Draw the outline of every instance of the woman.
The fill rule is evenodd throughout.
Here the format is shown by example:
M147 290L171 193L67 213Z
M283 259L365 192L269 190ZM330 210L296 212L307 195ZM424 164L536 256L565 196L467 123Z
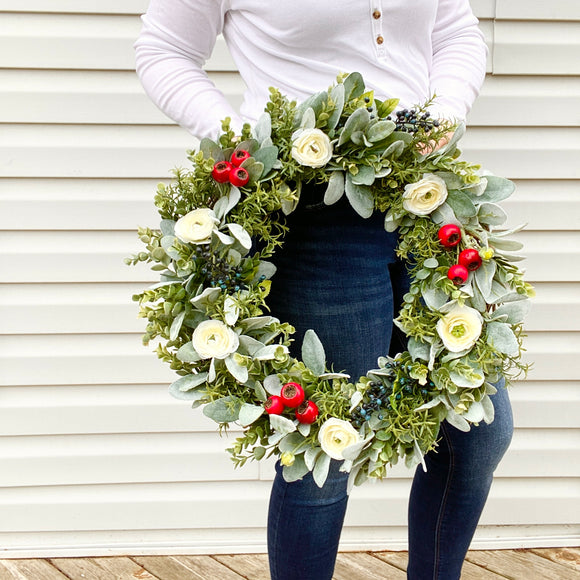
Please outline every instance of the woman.
M169 116L198 137L216 137L224 117L231 116L234 128L257 119L268 99L268 87L274 86L298 102L333 83L339 72L359 71L378 97L399 97L401 108L424 102L435 93L437 97L430 112L436 117L464 119L478 93L485 74L486 47L467 0L381 0L343 2L298 0L282 5L256 0L152 0L136 45L138 74L149 96ZM296 326L296 345L307 328L313 328L321 338L332 366L357 378L376 366L377 357L390 351L394 305L399 306L405 283L404 268L395 258L396 235L384 232L382 216L376 213L366 221L355 214L346 201L327 208L317 187L304 190L299 207L289 218L290 231L283 247L274 257L278 268L268 302L275 316ZM505 388L494 395L495 421L464 433L445 423L441 427L439 448L426 457L427 471L416 471L409 506L409 562L407 574L411 580L460 578L461 567L489 491L494 470L510 442L512 429L511 411ZM290 484L283 480L278 466L270 503L268 530L270 569L273 580L324 580L332 577L347 502L345 474L339 472L340 463L333 461L330 477L320 490L309 476ZM222 32L247 88L239 116L200 68L212 52L217 34Z

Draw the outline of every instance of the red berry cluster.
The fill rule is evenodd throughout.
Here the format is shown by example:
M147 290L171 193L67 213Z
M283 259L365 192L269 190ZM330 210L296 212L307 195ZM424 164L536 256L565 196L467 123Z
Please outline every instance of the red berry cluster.
M482 260L477 250L473 248L468 248L461 251L458 258L458 263L450 267L448 271L447 277L457 285L462 285L467 281L469 272L477 270L482 265ZM461 240L461 230L456 224L446 224L439 229L438 233L438 237L442 245L447 248L452 248L458 245Z
M215 164L212 171L212 177L219 183L228 183L228 182L237 187L243 187L249 182L249 175L247 170L239 166L246 160L251 157L250 153L245 150L241 149L234 151L229 161L220 161Z
M264 404L265 409L268 414L274 414L279 415L283 413L286 408L295 409L295 417L300 423L309 424L313 423L317 418L319 413L318 408L315 403L309 400L305 400L305 394L304 390L300 384L294 382L290 382L283 385L280 396L272 395L268 399Z

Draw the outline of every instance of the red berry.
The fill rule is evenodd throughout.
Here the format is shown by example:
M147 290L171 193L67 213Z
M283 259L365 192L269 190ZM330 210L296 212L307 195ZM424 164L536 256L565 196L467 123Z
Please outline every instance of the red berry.
M220 161L215 163L212 171L212 176L214 180L220 183L227 183L230 179L230 173L232 166L229 162L225 161Z
M278 415L283 412L285 407L281 397L273 395L271 395L264 404L264 408L268 414L273 414Z
M470 271L474 271L478 269L482 264L482 260L477 250L472 248L468 248L460 252L458 259L458 263L466 268Z
M246 150L241 149L235 151L232 155L230 161L233 166L236 167L240 166L245 160L251 157L250 153Z
M229 176L229 180L231 184L237 187L242 187L248 183L249 179L249 175L246 169L239 167L234 167L230 172Z
M304 402L296 409L295 414L297 420L301 423L306 424L310 424L314 422L317 418L319 413L318 408L315 403L309 400Z
M294 382L290 382L285 384L282 388L281 393L281 398L283 402L286 407L295 408L299 406L303 402L305 398L305 394L303 389L301 385Z
M466 267L462 265L457 264L450 267L448 271L447 277L451 280L457 285L461 285L465 283L468 279L469 273Z
M453 224L446 224L439 229L438 233L438 237L441 243L444 247L449 248L456 246L460 242L461 238L461 229L457 225Z

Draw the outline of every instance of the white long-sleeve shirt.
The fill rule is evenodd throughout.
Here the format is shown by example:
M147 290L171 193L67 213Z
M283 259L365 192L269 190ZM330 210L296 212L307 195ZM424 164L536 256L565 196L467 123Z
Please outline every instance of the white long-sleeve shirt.
M142 17L143 29L135 45L137 72L148 95L162 111L194 135L216 137L223 118L230 116L235 127L240 127L243 120L253 122L259 117L268 99L268 87L275 86L288 96L300 102L316 91L324 90L334 82L338 73L358 71L379 98L398 97L403 108L422 103L436 93L438 97L432 110L440 117L464 118L477 95L485 75L486 45L467 0L294 0L285 3L273 0L151 0L147 13ZM247 87L240 113L236 112L202 69L220 33L224 36L232 56Z

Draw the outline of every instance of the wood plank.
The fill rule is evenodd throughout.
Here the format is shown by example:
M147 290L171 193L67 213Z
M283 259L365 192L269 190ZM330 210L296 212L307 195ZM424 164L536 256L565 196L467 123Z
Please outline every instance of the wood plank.
M136 556L131 558L150 572L156 575L163 580L207 580L211 579L230 580L239 580L244 578L209 556L172 556L168 557L150 556Z
M143 567L127 557L100 557L98 558L60 558L50 559L49 562L73 580L79 579L86 580L111 580L112 577L116 580L154 580L158 578L147 571Z
M541 578L545 580L571 580L575 578L580 578L580 574L572 570L567 566L547 560L541 556L521 550L502 550L498 551L473 551L468 554L467 560L488 570L504 575L509 578Z
M270 580L268 557L266 554L241 554L237 555L216 555L212 557L241 576L248 580Z
M0 560L0 580L68 580L68 577L63 574L48 562L40 559L18 559L14 560Z
M461 580L500 580L506 577L504 576L487 570L470 562L466 561L463 566L461 576ZM406 571L408 560L408 552L377 552L372 555L385 561L403 571Z
M387 578L390 580L406 580L406 573L369 553L340 553L337 559L333 580L376 580L380 578Z
M537 548L530 550L534 553L551 561L568 566L579 572L580 572L580 548Z

